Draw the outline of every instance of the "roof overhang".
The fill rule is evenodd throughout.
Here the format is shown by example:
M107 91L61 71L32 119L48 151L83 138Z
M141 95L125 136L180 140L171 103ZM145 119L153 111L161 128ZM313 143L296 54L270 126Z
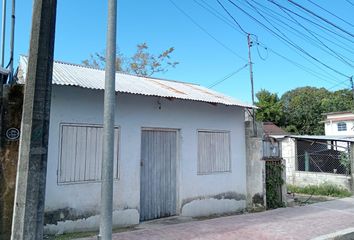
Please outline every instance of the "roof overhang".
M242 102L231 97L196 84L146 77L137 76L121 73L116 73L116 92L122 93L143 95L191 101L196 101L209 103L215 105L220 104L228 106L242 107L248 109L257 107L251 104ZM104 78L105 74L104 70L82 66L82 65L54 61L53 68L53 76L52 81L53 85L66 86L72 86L96 90L104 90ZM28 62L28 58L25 56L20 56L18 76L19 83L25 83Z

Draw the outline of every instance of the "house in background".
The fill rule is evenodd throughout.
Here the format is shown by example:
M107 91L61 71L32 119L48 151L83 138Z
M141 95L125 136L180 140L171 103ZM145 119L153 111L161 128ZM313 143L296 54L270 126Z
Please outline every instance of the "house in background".
M195 84L140 77L117 73L116 80L115 144L113 218L113 226L123 226L137 224L141 221L175 215L190 216L203 216L243 210L246 206L247 184L244 109L254 107ZM102 140L104 71L97 69L59 62L54 62L53 71L53 83L51 100L49 144L45 209L45 231L52 234L65 232L98 229L99 218ZM19 83L25 83L28 58L21 56L18 73Z
M350 136L354 137L354 113L350 111L343 111L345 112L340 112L324 113L325 118L323 122L325 127L325 135L328 136Z
M284 159L285 167L285 177L287 185L293 185L303 187L311 185L332 184L351 191L353 190L353 173L352 169L353 165L353 157L349 155L353 152L354 136L351 137L346 135L338 136L325 136L291 135L271 123L264 123L263 128L265 133L264 135L263 150L265 158L272 158L280 155Z

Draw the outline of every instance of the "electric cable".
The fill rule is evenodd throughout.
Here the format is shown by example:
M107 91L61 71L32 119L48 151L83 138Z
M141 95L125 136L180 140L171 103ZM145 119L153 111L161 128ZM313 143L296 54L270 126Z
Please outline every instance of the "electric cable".
M327 19L321 16L320 16L312 11L306 8L292 0L289 0L287 1L301 9L318 18L330 25L343 32L352 37L354 37L354 34L353 34L346 30L336 24L333 23Z
M354 51L342 45L339 45L338 42L342 42L334 36L331 36L332 39L326 37L322 35L317 32L311 31L309 28L309 31L327 41L341 48L346 51L351 53L354 54ZM263 5L257 1L252 1L256 4L274 14L292 23L297 23L292 20L282 15L268 7L264 5ZM281 22L285 25L289 26L288 24L271 14L270 14L273 18L280 22ZM278 7L280 8L279 5ZM326 34L328 34L327 32ZM268 14L269 16L269 13ZM334 41L335 40L337 41Z
M311 0L306 0L308 1L319 8L331 15L342 21L347 24L353 27L354 27L354 25L344 19L329 11L322 7L318 4L314 2Z
M313 24L319 28L323 29L335 35L336 36L340 37L352 43L354 43L354 41L344 36L339 34L339 33L332 30L316 22L301 15L297 13L286 7L285 7L278 3L273 0L267 0L267 1L279 6L289 12L299 17L300 18Z
M237 53L229 47L227 46L215 37L210 33L203 27L195 21L192 17L176 4L173 0L169 0L174 7L178 10L185 16L195 25L206 34L215 41L221 46L225 49L232 53L232 54L245 61L247 61L248 60Z
M245 14L272 33L288 43L315 61L319 63L325 67L342 76L349 78L347 75L337 70L332 67L321 61L317 58L312 55L297 45L290 41L284 37L280 36L279 34L274 31L257 19L248 13L243 9L236 4L231 0L228 0L229 2Z
M227 75L220 80L217 81L209 85L208 88L212 88L216 86L225 81L233 76L238 73L249 65L248 63L246 64L235 71Z

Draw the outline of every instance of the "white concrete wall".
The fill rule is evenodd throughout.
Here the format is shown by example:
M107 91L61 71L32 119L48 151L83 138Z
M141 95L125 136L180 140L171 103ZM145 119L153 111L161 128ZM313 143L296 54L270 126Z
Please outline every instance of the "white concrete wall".
M310 185L332 184L346 189L350 191L351 191L350 182L351 177L343 175L327 173L304 172L301 171L296 171L294 174L294 180L293 185L301 187L304 187Z
M350 176L340 175L342 174L336 174L315 172L311 172L297 171L296 166L296 144L295 139L287 138L282 141L282 157L284 158L286 167L286 183L288 184L302 187L310 185L318 185L327 183L336 185L350 190Z
M178 177L177 181L178 191L178 212L183 213L187 211L186 215L194 215L188 210L188 206L201 202L201 208L196 215L204 215L218 213L226 211L235 211L245 207L246 181L244 113L242 108L219 105L215 106L207 103L176 100L161 99L161 109L158 108L157 97L123 94L119 94L117 98L116 125L120 127L120 179L114 182L114 195L115 225L124 225L137 224L139 220L140 188L140 159L141 127L172 128L179 129L179 144ZM57 223L47 224L46 231L53 233L79 230L86 226L90 229L98 227L98 214L100 198L100 183L88 183L57 185L57 171L59 155L59 124L64 123L77 123L102 124L103 108L103 92L99 91L72 87L53 86L50 125L49 147L45 211L49 213L60 212L60 209L69 209L76 216L82 216L81 219L73 219L69 221L64 213L59 214L59 219ZM231 131L231 172L206 175L197 175L197 129L226 130ZM229 200L226 205L218 206L208 199L223 201ZM82 221L90 221L89 225L85 225Z
M262 139L263 133L261 125L257 123L257 136L254 136L253 127L252 121L246 121L245 123L246 127L245 131L246 135L246 157L247 179L247 208L250 210L264 210L266 206L266 196L265 173L265 162L263 159L263 141Z
M285 138L281 143L281 151L282 157L285 161L285 165L286 183L289 184L293 184L294 180L294 173L296 169L296 160L295 162L296 155L295 140L291 138Z
M335 120L335 118L331 119L329 115L328 118L326 122L324 123L325 127L325 135L330 136L354 136L354 120L350 120L340 121ZM347 125L347 131L338 131L338 129L337 124L340 122L345 122ZM354 119L354 114L352 114L351 115ZM349 117L347 116L339 116L342 117Z

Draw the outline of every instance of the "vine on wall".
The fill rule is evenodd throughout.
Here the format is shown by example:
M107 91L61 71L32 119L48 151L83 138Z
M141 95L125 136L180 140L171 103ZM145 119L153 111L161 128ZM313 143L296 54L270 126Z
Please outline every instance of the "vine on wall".
M282 186L284 183L284 181L282 177L282 173L284 169L284 165L281 162L277 161L267 161L266 164L266 191L267 207L268 209L272 209L282 207L284 207L284 203L282 197Z

